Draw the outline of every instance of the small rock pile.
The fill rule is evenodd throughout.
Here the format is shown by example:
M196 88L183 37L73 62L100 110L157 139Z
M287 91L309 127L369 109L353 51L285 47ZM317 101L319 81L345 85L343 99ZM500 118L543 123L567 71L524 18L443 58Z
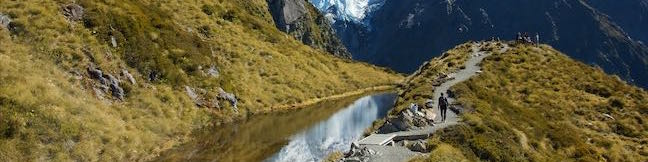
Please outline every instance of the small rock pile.
M427 113L419 113L415 113L408 109L403 111L395 118L389 118L383 126L379 128L377 133L382 134L392 133L395 132L413 130L430 125L434 125L432 119L428 119L427 115L419 115L422 114L428 114L426 110L422 111Z
M351 150L344 155L346 156L339 161L344 162L366 162L371 160L371 156L377 154L377 152L366 147L360 147L355 144L352 144L351 149Z
M111 92L112 96L119 100L124 101L125 93L123 89L124 88L121 88L119 84L119 80L111 74L107 73L105 73L94 65L95 64L91 64L87 69L88 73L92 79L99 81L98 89L95 88L95 91L99 97L103 96L101 92Z
M407 147L412 151L419 152L428 152L428 151L427 147L426 142L422 141L415 141L414 143Z
M194 88L187 86L185 86L185 90L187 94L194 102L197 106L202 107L212 108L216 108L220 109L221 108L220 101L225 101L229 102L232 107L233 110L238 113L238 106L237 108L238 101L235 95L231 93L229 93L220 88L217 89L217 96L212 98L213 99L207 99L209 98L204 96L208 96L208 94L207 90L200 88Z
M63 14L68 20L73 21L79 21L83 19L84 9L83 7L77 4L67 4L62 7L62 10Z

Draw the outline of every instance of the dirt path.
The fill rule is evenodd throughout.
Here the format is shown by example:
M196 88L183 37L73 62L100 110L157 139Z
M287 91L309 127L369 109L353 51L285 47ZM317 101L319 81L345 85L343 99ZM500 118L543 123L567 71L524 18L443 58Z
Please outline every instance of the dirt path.
M466 68L448 75L454 79L445 82L434 89L433 107L438 107L438 99L442 93L446 93L452 86L467 80L481 72L481 68L479 65L483 59L491 54L480 50L480 46L483 44L474 43L472 47L472 52L470 58L465 64ZM417 155L421 155L420 153L416 153L406 149L397 149L392 146L372 146L370 147L379 153L371 157L372 161L406 161ZM438 130L460 123L458 116L452 111L447 112L446 122L441 122L441 116L438 109L434 109L435 113L438 114L435 120L436 122L434 126L428 126L419 130L405 131L390 133L399 136L403 136L422 135L431 134ZM506 44L500 52L504 52L509 49ZM452 104L455 100L452 98L448 98L448 102Z

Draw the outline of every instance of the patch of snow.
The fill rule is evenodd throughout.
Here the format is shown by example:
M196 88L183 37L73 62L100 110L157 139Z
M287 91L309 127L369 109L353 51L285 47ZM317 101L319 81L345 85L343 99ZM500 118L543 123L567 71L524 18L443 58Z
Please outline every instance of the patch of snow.
M373 12L381 8L386 0L309 0L310 4L311 3L330 20L334 21L339 20L351 21L353 22L367 24L365 20L369 18Z

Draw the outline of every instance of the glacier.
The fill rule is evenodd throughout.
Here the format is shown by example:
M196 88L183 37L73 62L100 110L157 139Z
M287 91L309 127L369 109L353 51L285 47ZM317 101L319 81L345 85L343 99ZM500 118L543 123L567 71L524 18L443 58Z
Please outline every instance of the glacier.
M373 12L381 8L384 4L386 0L308 0L312 4L330 20L334 23L336 21L340 20L353 22L368 25L368 20Z

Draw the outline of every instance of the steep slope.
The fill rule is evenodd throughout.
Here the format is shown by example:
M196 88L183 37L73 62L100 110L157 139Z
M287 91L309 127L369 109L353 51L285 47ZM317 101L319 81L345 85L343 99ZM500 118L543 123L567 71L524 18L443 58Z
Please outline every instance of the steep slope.
M385 0L309 0L331 23L336 32L336 35L341 39L343 43L350 52L357 55L365 54L368 48L367 43L369 39L369 34L372 30L371 21L373 14L384 5Z
M373 63L382 66L386 66L401 72L413 72L425 60L429 59L457 44L471 40L490 40L498 37L505 40L514 39L517 32L528 32L532 36L538 33L543 43L548 43L575 58L588 64L602 67L606 72L618 75L628 82L648 88L648 47L638 40L645 41L646 15L646 0L629 0L621 2L602 0L554 0L538 1L500 0L475 1L465 0L413 0L411 1L386 1L382 7L369 16L371 26L343 25L335 26L339 36L356 59Z
M304 0L268 0L271 13L278 29L288 33L297 39L314 48L324 50L339 57L346 58L351 58L351 55L342 43L337 37L329 22L325 17L321 14L310 4Z
M446 128L434 134L428 141L428 147L431 148L429 156L415 161L435 161L442 160L459 161L463 160L478 161L558 161L573 160L596 161L645 161L648 157L647 136L648 93L640 88L629 85L614 76L607 75L601 70L576 61L547 45L536 46L532 45L514 44L505 52L500 52L502 47L494 43L481 49L493 53L482 62L483 72L465 82L456 85L452 89L460 105L456 107L462 111L461 124ZM435 58L423 67L420 72L412 76L404 87L396 106L394 114L410 103L423 104L434 88L432 80L445 71L448 60ZM449 57L464 58L467 53L451 52ZM452 51L461 51L465 46L460 46Z
M161 152L185 140L190 131L210 123L217 123L256 113L270 111L274 105L286 105L369 87L396 83L401 77L384 69L335 57L325 52L308 47L276 29L266 0L238 1L75 1L28 1L3 1L0 5L0 14L3 22L0 28L0 161L69 161L140 161L149 159Z
M648 0L635 0L617 1L593 0L587 0L586 2L606 15L617 24L623 28L626 33L634 39L642 41L645 44L648 40L648 33L643 29L648 27Z

